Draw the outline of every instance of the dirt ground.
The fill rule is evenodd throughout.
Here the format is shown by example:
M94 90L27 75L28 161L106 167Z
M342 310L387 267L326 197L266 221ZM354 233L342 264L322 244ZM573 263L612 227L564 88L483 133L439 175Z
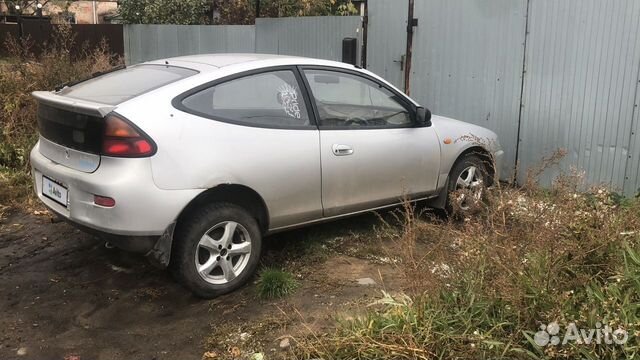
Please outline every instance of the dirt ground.
M0 359L202 359L205 353L210 359L247 358L260 351L266 359L291 357L290 349L280 347L282 338L302 336L311 331L330 330L336 316L355 312L381 294L382 289L392 291L400 286L400 275L386 257L361 253L368 246L376 254L376 244L363 245L363 239L377 221L374 214L268 237L262 266L279 266L293 272L301 285L293 295L278 301L262 301L256 297L256 281L231 294L212 300L197 299L174 281L168 272L156 269L142 257L106 247L102 241L63 222L53 223L47 211L19 211L15 210L0 221ZM358 285L358 278L372 278L374 285Z

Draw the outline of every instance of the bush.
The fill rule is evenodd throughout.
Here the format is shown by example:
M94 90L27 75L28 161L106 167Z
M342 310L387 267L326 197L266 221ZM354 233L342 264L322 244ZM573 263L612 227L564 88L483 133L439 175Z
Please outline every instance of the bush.
M210 1L206 0L121 0L119 6L119 13L125 23L142 24L175 24L188 25L207 24L208 20L206 14L210 9Z
M292 294L295 289L297 288L298 284L291 273L279 269L271 268L267 268L261 272L257 289L259 297L266 299L271 299L280 298Z
M86 48L76 59L70 51L74 40L69 26L61 25L56 27L52 39L41 56L35 57L30 50L32 44L30 40L19 41L9 37L5 45L12 56L0 65L0 203L4 204L21 199L31 192L28 158L29 152L37 140L37 105L30 93L37 90L52 90L56 86L68 81L86 78L95 72L107 70L120 63L121 59L111 54L105 42L95 49Z
M519 358L631 358L638 355L640 317L640 200L623 199L604 188L594 188L582 193L576 190L583 186L579 175L571 174L559 178L550 190L540 190L532 180L523 188L495 188L488 192L485 206L475 215L459 222L419 216L409 204L398 217L401 226L388 225L383 234L402 249L400 269L404 275L407 295L386 295L369 308L364 315L348 321L340 321L335 333L318 335L300 343L298 356L340 359L454 358L469 359ZM553 322L561 324L563 332L571 322L579 329L601 329L606 325L614 329L624 329L630 336L624 345L587 344L572 342L563 345L542 347L535 343L536 333Z

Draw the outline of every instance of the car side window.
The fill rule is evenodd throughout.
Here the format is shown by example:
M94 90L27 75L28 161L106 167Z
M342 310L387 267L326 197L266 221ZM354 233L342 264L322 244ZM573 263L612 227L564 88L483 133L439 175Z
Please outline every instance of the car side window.
M309 117L299 85L293 72L288 70L282 70L249 75L212 86L183 99L182 104L187 109L210 118L255 126L276 127L305 127L310 125Z
M329 127L347 127L351 128L366 127L406 127L412 123L411 113L396 94L379 84L364 77L342 72L312 69L308 69L303 71L318 109L320 126Z

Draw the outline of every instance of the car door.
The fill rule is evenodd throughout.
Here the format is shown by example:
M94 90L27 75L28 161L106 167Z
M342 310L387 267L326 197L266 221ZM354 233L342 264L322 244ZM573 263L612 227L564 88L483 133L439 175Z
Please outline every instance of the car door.
M414 126L415 106L403 95L374 78L360 72L326 67L303 67L302 72L312 98L312 102L320 131L320 139L323 215L328 217L372 208L399 202L405 196L412 198L425 197L436 190L440 161L440 147L433 127L418 127Z

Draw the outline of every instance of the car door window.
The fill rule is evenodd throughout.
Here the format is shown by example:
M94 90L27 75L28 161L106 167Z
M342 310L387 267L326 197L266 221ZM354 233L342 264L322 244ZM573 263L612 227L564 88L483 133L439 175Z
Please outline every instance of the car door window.
M367 128L376 127L405 127L411 125L412 121L411 113L408 108L396 94L376 82L357 75L334 71L307 69L304 73L317 106L320 126L327 127L345 127L354 128L363 127Z
M300 88L293 72L288 70L281 70L250 75L218 84L189 96L182 101L182 105L189 111L209 118L254 126L277 127L306 127L310 125L308 114Z

